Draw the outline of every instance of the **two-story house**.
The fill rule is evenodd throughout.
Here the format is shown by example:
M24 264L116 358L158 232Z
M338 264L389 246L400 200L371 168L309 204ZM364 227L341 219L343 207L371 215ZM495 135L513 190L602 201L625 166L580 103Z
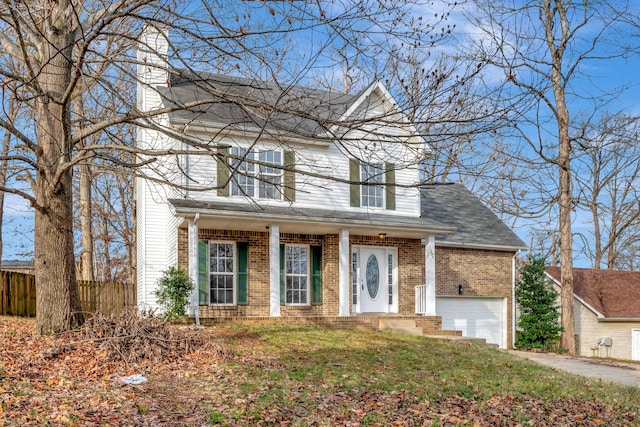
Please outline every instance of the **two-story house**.
M138 301L155 309L156 282L165 268L176 264L188 270L197 286L192 296L192 313L200 318L283 317L330 318L374 315L437 315L436 298L438 291L438 261L443 269L441 294L455 298L444 309L450 317L451 306L472 296L480 297L490 288L488 296L499 300L499 346L508 346L512 297L512 270L502 260L510 260L523 243L491 213L503 229L470 246L445 236L455 235L460 224L434 212L448 212L437 203L429 204L429 194L440 200L448 188L457 190L453 198L466 200L459 212L473 215L474 208L487 210L461 186L438 186L438 190L420 190L418 163L431 149L400 109L387 89L377 80L359 94L349 95L298 86L281 87L274 83L210 74L200 76L199 80L168 72L166 37L160 33L148 31L140 43L138 75L138 109L164 112L137 130L137 147L142 150L170 150L174 154L149 163L144 177L136 181L138 274ZM492 253L499 253L499 282L474 286L472 277L461 284L458 275L484 277L480 271L460 274L449 261L459 255L480 259L479 268L492 258L476 258L483 245ZM443 259L438 260L438 241L443 244ZM179 139L160 129L169 128ZM469 313L466 305L459 313Z

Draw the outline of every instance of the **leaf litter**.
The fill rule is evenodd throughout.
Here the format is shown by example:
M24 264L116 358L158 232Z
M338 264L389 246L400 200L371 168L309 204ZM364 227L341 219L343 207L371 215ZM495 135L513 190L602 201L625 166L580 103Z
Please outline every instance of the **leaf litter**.
M640 421L636 409L571 398L543 399L534 395L495 395L484 399L452 393L417 393L404 390L381 390L374 384L354 389L346 389L333 382L287 379L288 363L262 348L260 334L239 332L231 327L221 327L198 330L166 324L159 319L129 314L115 319L96 315L79 330L51 337L34 337L34 320L0 316L0 426L46 425L59 426L200 426L217 424L232 426L260 425L357 426L557 426L612 426L635 425ZM116 379L135 375L143 376L149 381L130 385L123 384ZM261 383L253 377L258 371L263 378L284 378Z

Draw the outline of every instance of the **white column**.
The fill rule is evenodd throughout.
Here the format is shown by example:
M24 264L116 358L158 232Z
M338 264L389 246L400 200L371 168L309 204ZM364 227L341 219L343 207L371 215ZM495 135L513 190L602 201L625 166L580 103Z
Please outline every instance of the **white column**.
M340 229L339 242L339 316L350 316L350 304L349 261L350 257L349 248L349 229Z
M274 317L278 317L281 315L280 310L280 253L279 230L279 225L270 224L270 229L269 240L270 277L270 316Z
M188 224L188 271L190 279L194 282L194 288L191 293L190 298L190 303L189 314L195 317L195 321L199 326L199 289L198 258L198 224L199 214L196 214L195 218L189 219Z
M436 286L435 279L436 275L435 268L435 236L431 235L425 240L425 283L427 290L426 315L436 315Z

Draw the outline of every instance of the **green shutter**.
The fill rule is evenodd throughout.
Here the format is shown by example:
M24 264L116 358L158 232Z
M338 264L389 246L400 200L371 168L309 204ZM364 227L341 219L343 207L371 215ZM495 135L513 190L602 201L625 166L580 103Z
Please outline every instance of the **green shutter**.
M312 299L311 301L313 305L322 305L322 246L311 246L312 274L311 282L312 286Z
M217 186L225 185L217 189L217 195L223 197L229 197L229 187L228 183L229 177L228 157L229 149L228 147L222 147L217 150L219 156L216 157L217 169Z
M395 164L391 163L385 163L385 182L386 204L386 209L391 210L396 210L396 197L395 174Z
M284 194L285 200L291 202L295 202L295 170L294 172L295 164L295 151L284 151Z
M238 267L237 282L237 305L248 305L249 301L249 285L248 280L249 276L248 259L248 243L244 242L238 242L237 245Z
M199 304L209 304L209 287L208 256L208 242L204 240L200 240L198 243L198 277L199 299Z
M349 170L350 174L349 178L350 182L350 207L360 207L360 165L358 161L354 159L349 159Z
M285 245L281 243L280 248L280 305L286 305L285 284Z

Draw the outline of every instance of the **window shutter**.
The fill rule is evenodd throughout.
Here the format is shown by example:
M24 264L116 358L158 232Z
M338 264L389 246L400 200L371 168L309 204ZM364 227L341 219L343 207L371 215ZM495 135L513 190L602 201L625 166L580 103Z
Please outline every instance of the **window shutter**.
M351 181L350 188L350 207L359 207L360 205L360 165L358 161L354 159L349 159L349 180Z
M216 159L217 167L217 185L220 185L224 184L224 187L219 187L217 190L217 195L221 197L229 197L229 187L228 183L229 177L229 167L227 163L228 159L229 149L228 147L222 147L217 150L219 155Z
M248 255L248 242L238 242L237 245L238 267L237 282L237 288L238 292L237 297L237 305L248 305L249 299L249 285L248 280L249 276Z
M285 284L285 245L281 243L280 248L280 305L286 305Z
M386 203L385 207L389 210L396 210L396 198L395 175L395 163L385 163L385 187Z
M284 196L285 200L291 202L295 202L295 171L293 170L295 167L295 151L284 151Z
M311 282L312 286L312 298L311 303L314 305L322 305L322 246L311 246L312 274Z
M203 304L205 305L209 304L209 275L207 258L208 260L208 243L205 239L198 241L198 272L199 304Z

